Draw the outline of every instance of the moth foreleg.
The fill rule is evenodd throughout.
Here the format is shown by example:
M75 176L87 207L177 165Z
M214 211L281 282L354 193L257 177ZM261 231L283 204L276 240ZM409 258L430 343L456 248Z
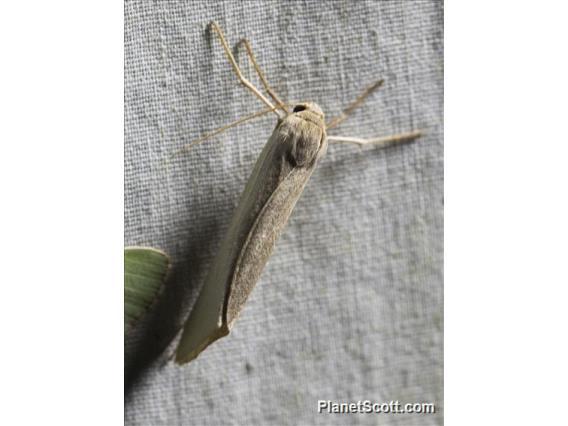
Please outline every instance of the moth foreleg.
M243 39L237 44L243 44L245 47L248 56L255 70L267 93L271 96L274 101L278 106L280 108L287 113L288 111L285 104L272 89L269 84L262 70L258 64L249 41L247 39Z
M396 134L383 137L366 139L353 137L339 136L328 136L328 142L333 143L349 143L359 145L373 145L379 148L383 148L400 143L409 142L416 139L421 136L424 132L420 130L409 132Z
M269 107L273 109L275 114L280 118L280 115L274 106L249 80L245 78L240 69L234 57L223 33L220 27L213 21L210 24L216 33L221 43L227 57L233 68L233 69L241 83L250 90L264 103Z

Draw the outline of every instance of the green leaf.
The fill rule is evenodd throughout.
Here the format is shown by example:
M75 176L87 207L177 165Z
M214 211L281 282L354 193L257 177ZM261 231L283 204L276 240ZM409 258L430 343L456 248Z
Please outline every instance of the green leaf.
M164 253L156 249L143 247L130 247L124 249L124 296L125 310L124 317L125 331L127 331L136 321L140 319L157 297L165 280L170 263L169 257Z

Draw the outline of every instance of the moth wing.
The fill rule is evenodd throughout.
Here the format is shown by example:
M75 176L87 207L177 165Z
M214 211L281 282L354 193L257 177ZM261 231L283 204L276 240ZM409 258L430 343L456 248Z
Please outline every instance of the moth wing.
M252 173L242 194L218 253L214 260L198 297L184 326L183 332L176 351L176 362L181 364L189 362L214 341L228 334L229 330L228 324L224 320L224 313L226 304L227 288L232 280L235 263L239 256L240 250L258 213L254 211L258 206L259 186L266 180L270 171L268 166L278 150L278 132L275 130L264 147L255 165Z
M248 235L237 262L231 284L228 288L228 294L225 312L225 321L230 328L238 316L259 278L274 248L276 242L286 225L289 217L315 167L293 169L280 183L262 209Z
M272 251L274 246L317 163L317 159L326 151L327 143L324 128L317 126L313 129L292 128L303 123L300 119L294 118L278 124L256 163L231 221L229 228L194 307L186 323L176 353L176 362L183 363L191 361L212 342L228 334L232 325L257 281ZM297 163L300 158L303 164ZM313 161L308 161L311 155Z

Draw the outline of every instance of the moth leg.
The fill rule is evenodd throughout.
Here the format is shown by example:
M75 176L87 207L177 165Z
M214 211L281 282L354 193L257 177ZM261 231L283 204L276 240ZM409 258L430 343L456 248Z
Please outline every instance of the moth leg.
M276 107L271 108L263 110L246 116L221 127L202 136L198 139L194 140L172 155L179 154L190 149L195 145L199 144L225 131L242 124L265 115L274 111Z
M210 24L216 33L229 60L233 68L233 69L241 83L250 90L265 104L270 108L274 110L273 111L280 119L280 115L274 106L252 83L244 77L229 47L225 37L220 27L213 21Z
M285 104L271 88L268 83L262 70L257 62L249 41L246 39L242 39L238 44L244 44L247 54L250 60L254 67L256 72L264 87L266 91L280 108L288 114L288 111Z
M328 142L335 143L349 143L359 145L374 145L379 148L383 148L400 143L409 142L416 139L424 134L424 132L420 130L397 134L383 137L367 139L341 136L328 136Z
M354 101L346 108L343 111L339 116L334 118L327 123L326 127L329 129L336 127L351 115L353 111L363 103L367 97L384 84L384 79L380 79L369 86Z

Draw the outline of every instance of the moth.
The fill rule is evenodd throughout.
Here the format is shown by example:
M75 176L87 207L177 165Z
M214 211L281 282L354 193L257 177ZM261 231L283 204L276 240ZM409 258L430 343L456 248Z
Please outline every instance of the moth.
M234 213L227 232L196 302L186 322L175 354L176 362L182 364L192 360L214 341L229 334L247 299L257 282L278 238L283 230L294 207L319 161L325 154L329 143L373 144L382 147L415 139L421 135L420 130L381 138L367 139L328 135L327 131L337 126L374 91L383 84L383 80L379 80L368 88L336 118L326 123L323 111L316 103L309 101L291 105L283 102L270 87L256 60L249 42L245 38L240 42L245 46L248 57L271 100L264 95L244 76L231 51L222 30L214 21L209 25L217 36L232 67L240 82L265 104L268 109L233 123L194 142L199 142L247 120L272 112L278 117L276 127L260 154Z

